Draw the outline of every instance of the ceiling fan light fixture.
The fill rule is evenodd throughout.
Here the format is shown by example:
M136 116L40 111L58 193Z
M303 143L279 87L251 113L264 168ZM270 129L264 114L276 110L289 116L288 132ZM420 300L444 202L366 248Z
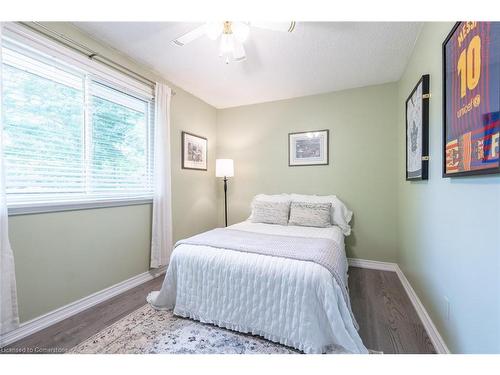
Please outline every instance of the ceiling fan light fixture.
M222 34L221 37L219 48L219 56L221 56L225 54L229 54L233 52L233 47L234 49L233 42L234 36L231 34Z
M246 54L242 43L236 39L235 34L228 34L224 33L221 35L221 39L219 47L219 57L225 57L225 63L228 64L230 59L237 62L246 60Z
M227 65L230 60L237 61L242 61L246 59L246 54L243 43L249 37L250 26L276 31L287 32L292 32L295 28L295 22L267 23L242 22L225 21L223 22L207 22L173 40L172 43L177 46L181 47L196 40L204 35L215 41L220 37L219 46L219 56L224 57Z
M234 61L241 62L239 61L243 61L246 59L246 55L243 44L235 38L233 38L233 49L232 53Z

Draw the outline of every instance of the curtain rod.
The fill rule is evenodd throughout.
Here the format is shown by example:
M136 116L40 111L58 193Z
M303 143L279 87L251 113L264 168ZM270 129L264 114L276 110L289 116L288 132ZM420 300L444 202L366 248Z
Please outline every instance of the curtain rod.
M33 27L29 22L20 22L18 23L53 40L87 57L91 60L96 61L108 67L118 71L134 79L142 82L154 87L156 82L155 82L140 74L106 57L78 42L62 34L47 27L39 22L30 22L38 27ZM172 96L177 93L172 89ZM38 28L44 29L43 31L39 29Z

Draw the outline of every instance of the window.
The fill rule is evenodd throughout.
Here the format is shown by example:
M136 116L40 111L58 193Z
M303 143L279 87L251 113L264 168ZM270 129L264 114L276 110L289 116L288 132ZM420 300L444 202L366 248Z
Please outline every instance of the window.
M91 164L90 171L91 180L90 187L94 193L114 192L118 194L140 193L146 190L151 192L151 161L149 157L151 146L148 116L150 103L127 95L96 82L92 82L90 86L90 105L92 109L91 134L92 143L90 160Z
M7 198L10 206L24 205L115 200L127 200L152 197L153 98L120 87L103 77L53 59L11 41L5 41L2 56L4 148Z

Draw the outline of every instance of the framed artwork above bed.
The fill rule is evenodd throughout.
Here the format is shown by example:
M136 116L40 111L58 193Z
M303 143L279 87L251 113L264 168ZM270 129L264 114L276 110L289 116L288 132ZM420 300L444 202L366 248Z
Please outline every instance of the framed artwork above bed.
M469 21L456 23L442 45L443 61L443 177L450 177L500 173L500 68L500 22L473 22Z
M302 166L325 165L329 165L329 130L319 130L315 131L288 133L289 142L288 155L289 166Z
M428 168L429 158L428 154L429 124L429 75L423 75L414 88L406 101L406 180L428 180Z
M187 169L207 171L208 142L207 138L203 137L183 131L182 134L182 168Z

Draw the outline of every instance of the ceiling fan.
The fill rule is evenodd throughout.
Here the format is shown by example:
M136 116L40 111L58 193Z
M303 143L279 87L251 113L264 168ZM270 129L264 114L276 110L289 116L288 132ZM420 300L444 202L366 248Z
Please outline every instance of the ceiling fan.
M246 39L250 31L250 27L255 27L275 31L287 32L291 33L295 28L296 24L294 21L290 22L242 22L226 21L222 22L208 22L184 34L171 42L178 46L183 46L205 35L212 40L217 40L220 36L219 51L219 57L225 57L226 64L230 63L230 58L234 61L242 61L246 59L246 55L243 43Z

